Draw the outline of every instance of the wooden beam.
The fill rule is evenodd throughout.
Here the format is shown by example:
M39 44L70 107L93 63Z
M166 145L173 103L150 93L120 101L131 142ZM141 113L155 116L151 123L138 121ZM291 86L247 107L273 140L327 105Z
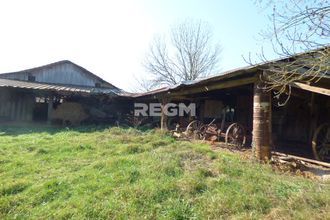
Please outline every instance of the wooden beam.
M315 93L311 93L310 104L310 121L309 136L309 140L312 140L314 131L317 127L318 112L316 107L315 104Z
M183 95L176 95L174 96L174 95L170 97L172 97L172 101L180 101L184 100L191 101L195 99L194 97L191 97Z
M252 84L258 81L260 79L258 78L254 76L254 77L245 78L234 80L223 82L216 83L208 85L197 85L192 88L184 88L180 91L174 91L169 95L186 95L211 91L220 89L224 89L234 87L250 84Z
M161 103L161 119L160 117L161 130L166 130L164 131L168 130L168 117L165 111L164 106L168 103L170 102L170 98L168 96L162 95L157 97L159 98L158 99Z
M290 158L299 160L314 164L329 168L330 168L330 163L319 161L307 158L296 156L288 154L280 153L281 152L272 151L272 154L280 157L286 157L281 159L283 159L288 158L286 159L290 159Z
M315 92L316 93L325 95L330 96L330 89L328 89L320 87L312 86L302 83L301 83L296 82L291 84L292 86L298 88L312 92Z

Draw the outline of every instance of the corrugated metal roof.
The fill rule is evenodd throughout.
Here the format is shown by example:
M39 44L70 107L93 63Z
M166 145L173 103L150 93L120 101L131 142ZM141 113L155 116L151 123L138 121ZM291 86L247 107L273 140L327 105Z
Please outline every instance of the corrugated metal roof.
M45 65L32 68L19 71L12 72L6 73L2 73L0 74L0 78L6 78L6 76L8 76L12 74L23 73L24 73L41 69L51 68L51 67L64 64L71 64L75 66L81 70L83 72L99 80L104 83L105 83L114 88L120 89L93 73L79 65L76 64L68 60L63 60L61 61L60 61L48 64Z
M289 57L280 58L257 64L244 67L238 68L220 73L221 74L213 75L208 77L202 78L195 80L185 81L180 83L180 84L164 87L158 89L143 93L133 95L135 96L133 97L142 97L152 95L160 94L162 93L175 91L184 88L189 87L187 88L192 87L200 85L204 85L208 83L213 82L229 79L234 77L241 76L247 73L250 73L254 71L266 69L269 64L283 61L289 58L294 58L303 55L315 52L315 51L322 50L329 48L329 46L326 46L326 47L313 50L296 54L296 55ZM330 73L326 72L327 73L321 77L327 78L330 78Z
M20 88L24 89L43 90L59 92L79 93L96 94L112 94L120 96L127 96L126 92L123 91L119 89L98 88L92 87L84 87L80 86L66 85L52 84L35 82L23 81L7 79L1 79L0 77L0 87Z
M151 95L159 94L161 93L174 91L185 87L191 87L199 85L202 85L207 83L214 82L221 80L229 79L233 77L240 76L253 71L255 71L262 65L251 65L253 66L249 66L235 69L229 71L223 72L220 74L194 80L184 81L179 84L174 85L160 88L158 89L143 93L133 95L135 96L133 97L141 97Z

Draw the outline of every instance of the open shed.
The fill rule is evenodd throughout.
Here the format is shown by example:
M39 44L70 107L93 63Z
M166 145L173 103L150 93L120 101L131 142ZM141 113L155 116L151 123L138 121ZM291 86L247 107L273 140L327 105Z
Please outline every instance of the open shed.
M155 102L159 101L164 104L171 102L177 103L181 102L188 103L196 103L197 109L197 114L194 119L187 117L184 119L169 117L163 114L160 120L160 124L163 129L173 129L176 123L186 126L191 120L197 120L205 124L212 122L216 123L222 129L227 129L230 124L235 123L242 125L245 129L247 139L246 146L253 146L254 152L258 159L270 158L272 149L288 153L293 153L297 155L329 161L330 157L330 73L326 73L316 82L312 83L296 82L291 85L292 89L290 99L286 106L276 106L276 100L273 93L263 88L264 83L261 79L267 64L262 64L229 71L216 76L191 82L185 82L179 85L160 89L135 96L135 101L148 102ZM322 143L329 151L324 153L327 156L320 156L320 149L317 149ZM223 126L222 116L226 117L225 122L227 125Z

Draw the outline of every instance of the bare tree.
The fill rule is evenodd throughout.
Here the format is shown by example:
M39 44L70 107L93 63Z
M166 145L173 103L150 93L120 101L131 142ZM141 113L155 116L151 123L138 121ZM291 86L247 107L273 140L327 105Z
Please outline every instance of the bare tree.
M285 101L278 105L283 105L289 100L292 84L296 82L304 82L311 83L315 82L324 76L330 73L330 50L329 46L330 40L330 2L327 0L295 0L277 1L267 0L269 1L258 0L260 4L273 5L273 12L270 17L272 22L272 28L264 33L263 36L272 40L273 47L276 54L280 56L280 61L270 62L262 52L260 56L261 60L270 64L266 66L265 74L263 77L264 82L266 82L266 89L275 91L277 99L284 94L288 95ZM297 52L308 52L306 53L297 55Z
M133 91L134 92L138 93L150 91L153 89L153 84L150 80L145 78L141 78L134 76L135 85L132 87L134 88Z
M144 65L146 69L150 74L152 78L150 81L151 88L158 87L164 85L174 85L187 80L194 80L211 74L217 67L221 50L219 44L212 44L212 33L210 28L207 23L200 21L194 21L186 20L185 22L175 25L170 32L170 39L167 41L165 37L156 37L152 43L149 52L146 57Z

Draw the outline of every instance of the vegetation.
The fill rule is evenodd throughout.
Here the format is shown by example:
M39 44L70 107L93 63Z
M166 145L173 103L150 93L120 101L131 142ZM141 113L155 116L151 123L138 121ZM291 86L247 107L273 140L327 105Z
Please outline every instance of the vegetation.
M151 79L147 81L143 80L140 82L142 89L148 90L162 86L175 85L183 81L198 79L209 75L216 71L219 63L219 59L221 51L219 44L214 44L212 38L212 31L208 23L197 20L188 19L180 23L175 24L171 29L167 36L160 37L160 36L154 38L146 57L144 65L147 71L150 75Z
M303 82L308 84L312 83L316 83L322 78L330 74L330 68L329 64L330 60L330 1L326 0L290 0L284 1L262 0L255 0L259 5L266 8L272 5L273 11L269 16L272 22L271 27L262 34L265 38L270 40L273 46L273 50L282 61L276 61L267 59L264 53L259 54L260 61L269 63L265 68L263 80L266 84L265 89L269 90L273 90L275 94L275 98L279 99L279 105L285 105L289 100L291 93L291 87L297 82ZM283 94L286 98L284 102L280 98ZM307 52L304 54L296 55L302 52ZM252 64L254 62L247 61Z
M259 164L243 158L236 154L225 151L212 151L206 144L177 141L163 133L156 131L141 131L133 129L115 128L106 129L102 128L60 129L0 128L0 219L63 218L87 219L91 218L172 219L183 219L194 218L198 219L215 218L254 219L258 218L275 219L325 219L330 217L330 183L323 183L295 176L273 172L271 166Z

